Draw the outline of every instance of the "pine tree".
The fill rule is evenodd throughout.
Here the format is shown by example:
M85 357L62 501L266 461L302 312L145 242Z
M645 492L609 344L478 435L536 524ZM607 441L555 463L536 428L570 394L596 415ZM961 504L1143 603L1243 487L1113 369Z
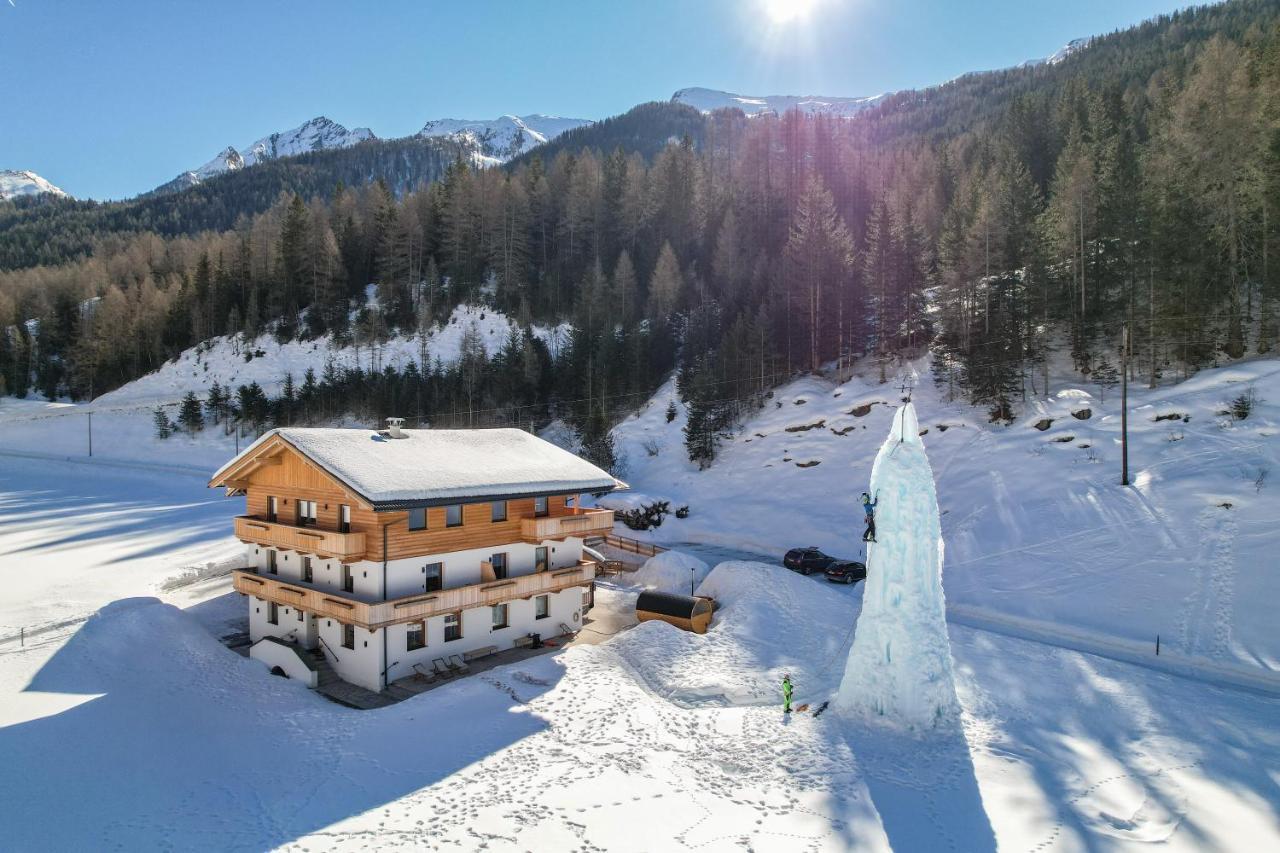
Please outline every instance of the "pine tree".
M153 422L155 430L155 434L158 439L168 439L172 434L173 430L173 426L169 418L162 407L156 407L153 413Z
M204 427L204 422L201 403L193 391L188 391L181 403L178 419L179 424L186 430L188 434L193 435Z

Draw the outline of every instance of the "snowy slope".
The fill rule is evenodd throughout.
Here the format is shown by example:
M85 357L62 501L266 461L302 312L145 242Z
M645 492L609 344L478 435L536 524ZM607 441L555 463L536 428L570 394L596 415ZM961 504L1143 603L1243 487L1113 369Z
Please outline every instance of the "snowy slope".
M202 345L184 351L175 361L166 362L160 369L98 398L95 402L104 407L169 402L180 399L187 390L205 391L214 381L235 386L256 381L270 394L278 390L287 372L291 372L296 383L309 367L319 376L330 361L339 367L390 365L399 369L420 358L421 343L417 335L394 337L379 347L337 346L330 335L311 340L279 343L272 335L263 335L248 344L239 335L216 337ZM455 308L448 321L428 332L427 348L429 361L450 365L458 360L464 332L474 325L491 357L506 343L509 332L517 324L500 312L484 307L461 305ZM535 326L531 330L554 350L567 340L567 325L550 328Z
M47 193L59 196L69 195L33 171L25 170L0 170L0 201L21 196L32 196Z
M312 151L346 148L376 137L369 128L358 128L351 130L321 115L289 130L270 134L239 150L229 146L204 165L181 174L171 181L157 188L155 192L177 191L197 184L213 176L282 157L294 156Z
M849 117L876 103L883 95L862 97L793 96L789 95L747 96L699 87L680 89L670 98L674 102L686 104L705 113L724 108L739 108L749 116L765 113L781 114L793 109L810 114L823 114L841 117Z
M935 474L946 550L943 579L950 616L1048 637L1067 633L1086 648L1153 649L1159 633L1163 652L1206 664L1280 673L1280 635L1273 630L1272 602L1280 599L1280 576L1273 556L1280 545L1280 488L1272 480L1280 466L1280 362L1272 358L1204 372L1184 383L1152 390L1131 388L1130 457L1133 487L1119 488L1119 394L1099 400L1095 389L1059 385L1051 398L1030 402L1027 413L1009 428L988 423L984 411L945 401L945 388L935 388L922 365L915 401ZM776 556L791 546L817 545L838 556L861 557L859 495L868 485L873 457L899 403L898 379L879 386L874 375L836 384L817 378L803 378L784 387L726 443L713 467L701 472L688 462L683 445L684 410L668 425L665 412L674 390L669 384L640 413L614 430L632 493L604 499L605 505L639 502L645 494L692 507L689 519L668 518L657 531L633 534L667 544L704 542ZM1259 400L1251 417L1239 423L1220 415L1232 398L1253 388Z
M565 131L590 124L591 120L555 117L534 114L525 116L505 115L493 120L475 120L441 119L428 121L418 135L427 138L449 138L473 147L478 161L488 164L504 162L556 137Z

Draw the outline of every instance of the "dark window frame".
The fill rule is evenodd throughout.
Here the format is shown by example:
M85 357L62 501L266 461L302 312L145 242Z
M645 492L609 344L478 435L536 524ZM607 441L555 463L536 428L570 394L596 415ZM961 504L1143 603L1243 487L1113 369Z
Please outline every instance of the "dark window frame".
M348 649L355 650L355 630L354 625L343 623L341 625L341 647Z
M549 497L546 496L534 497L534 517L545 517L549 516Z
M271 625L279 625L279 605L275 602L268 602L268 607L267 622Z
M550 606L549 595L540 595L535 597L535 620L542 619L550 618ZM540 604L544 606L544 611L539 615L538 610Z
M428 529L428 513L425 507L418 508L409 508L407 522L409 531L419 531ZM420 519L420 525L414 523Z
M491 630L495 631L504 629L510 627L510 612L508 603L499 603L491 606ZM496 621L497 615L500 611L502 615L502 623Z
M463 526L465 519L463 504L451 504L445 506L446 528L454 528ZM455 522L452 517L455 510L458 518Z
M435 562L426 564L423 569L424 577L424 592L443 591L443 584L444 562ZM438 567L433 574L432 567ZM433 579L436 581L435 585L431 584Z
M462 627L461 611L456 612L444 615L444 642L450 642L463 639ZM450 619L455 620L450 625Z
M499 501L494 501L490 502L491 523L502 523L508 521L509 512L508 501L503 500Z
M406 633L406 651L413 651L422 649L427 647L427 637L425 620L416 622L408 623ZM419 638L417 644L413 641L416 634Z

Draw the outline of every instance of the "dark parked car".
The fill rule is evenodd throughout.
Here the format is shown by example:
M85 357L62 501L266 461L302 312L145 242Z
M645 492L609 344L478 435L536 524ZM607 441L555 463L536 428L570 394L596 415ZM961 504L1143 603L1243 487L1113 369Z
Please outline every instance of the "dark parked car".
M807 575L817 572L824 572L833 562L837 562L836 558L827 555L815 547L790 549L786 554L783 561L785 568Z
M860 562L851 560L835 560L823 571L828 581L850 584L866 579L866 565Z

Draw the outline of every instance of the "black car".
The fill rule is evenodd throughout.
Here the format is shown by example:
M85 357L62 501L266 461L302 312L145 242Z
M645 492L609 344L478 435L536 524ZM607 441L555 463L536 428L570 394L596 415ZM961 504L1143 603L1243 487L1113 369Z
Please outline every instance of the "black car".
M807 575L817 572L823 572L833 563L838 561L833 557L827 555L815 547L794 548L787 552L783 561L784 566L791 570Z
M835 560L823 571L828 581L850 584L866 579L866 565L860 562L851 560Z

